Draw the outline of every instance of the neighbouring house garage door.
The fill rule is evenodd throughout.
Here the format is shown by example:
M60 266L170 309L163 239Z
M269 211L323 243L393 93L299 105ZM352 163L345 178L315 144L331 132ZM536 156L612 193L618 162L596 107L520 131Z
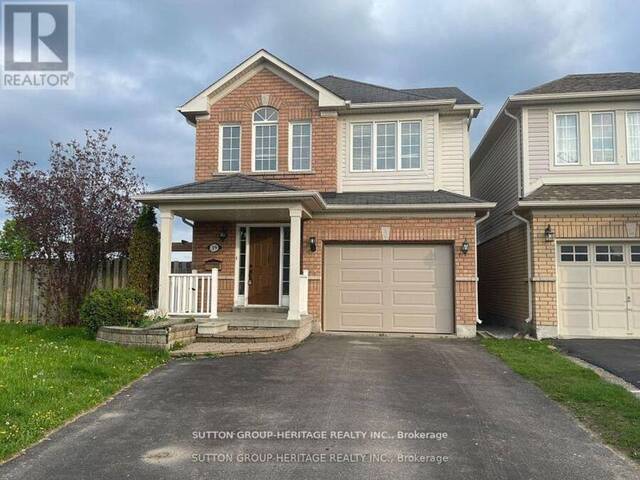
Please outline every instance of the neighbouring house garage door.
M576 243L560 244L558 248L558 286L559 334L567 336L620 337L640 336L640 244L610 243Z
M452 247L447 245L387 244L351 244L333 245L325 245L324 296L324 315L325 329L331 331L406 332L423 333L450 333L454 332L453 270Z

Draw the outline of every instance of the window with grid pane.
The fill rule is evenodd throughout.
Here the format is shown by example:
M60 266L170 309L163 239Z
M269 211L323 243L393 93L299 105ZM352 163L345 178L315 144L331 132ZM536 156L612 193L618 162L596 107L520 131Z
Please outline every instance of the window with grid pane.
M379 170L394 170L396 167L396 153L397 149L396 142L396 123L378 123L376 126L376 168Z
M627 112L626 117L627 147L627 158L629 163L640 163L640 111L636 112Z
M592 163L615 163L615 137L614 116L613 112L599 112L591 114L591 137L592 159Z
M283 227L283 241L282 264L282 295L289 295L290 275L290 227Z
M352 169L355 171L371 170L372 150L372 124L353 124L352 147Z
M222 132L221 136L222 140L221 157L222 161L221 166L221 171L226 172L235 172L240 171L240 125L223 125L221 128Z
M562 262L588 262L588 247L585 245L562 245L560 248L560 258Z
M277 171L278 120L278 112L274 108L268 107L262 107L254 112L253 120L254 126L254 169L257 171Z
M596 245L595 249L596 253L596 262L623 262L624 260L623 248L622 245Z
M555 117L555 163L559 165L579 164L578 147L578 115L574 113L569 114L557 114Z
M246 242L246 235L247 227L241 227L240 230L239 261L238 291L238 295L244 295L245 289L246 258L247 243Z
M291 126L291 166L292 170L311 170L311 123L293 123Z
M421 149L420 122L402 122L400 127L401 133L401 156L400 169L419 169L421 165L420 151Z

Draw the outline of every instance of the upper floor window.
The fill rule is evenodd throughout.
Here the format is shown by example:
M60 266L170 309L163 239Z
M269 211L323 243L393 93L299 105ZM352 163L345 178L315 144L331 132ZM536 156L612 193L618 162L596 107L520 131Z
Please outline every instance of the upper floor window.
M311 122L296 122L290 124L289 153L289 168L293 171L307 171L311 170Z
M241 127L238 125L220 125L220 134L219 136L221 139L219 151L219 157L220 161L219 168L220 172L236 172L240 171L240 139Z
M593 112L591 115L591 163L603 164L615 163L615 137L614 112Z
M351 132L351 171L388 171L421 169L421 121L398 121L388 122L383 121L372 123L353 124Z
M634 112L627 112L626 117L627 154L628 163L640 163L640 111L636 111Z
M578 113L555 114L555 165L573 165L579 163L578 120Z
M253 166L255 171L277 171L278 125L278 111L270 107L262 107L254 112L253 117L253 158Z

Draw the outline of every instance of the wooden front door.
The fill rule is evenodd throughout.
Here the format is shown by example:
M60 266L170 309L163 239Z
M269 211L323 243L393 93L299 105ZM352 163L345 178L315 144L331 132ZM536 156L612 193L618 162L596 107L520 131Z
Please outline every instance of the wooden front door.
M250 228L249 282L248 303L254 305L279 305L279 270L280 248L280 228Z

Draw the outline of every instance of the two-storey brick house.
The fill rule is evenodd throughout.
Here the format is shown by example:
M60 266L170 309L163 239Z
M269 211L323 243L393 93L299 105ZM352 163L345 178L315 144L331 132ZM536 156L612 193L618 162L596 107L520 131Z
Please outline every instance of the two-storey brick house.
M315 330L454 334L473 337L477 320L476 217L484 217L493 204L469 197L469 127L482 105L456 88L392 89L330 76L314 80L262 49L178 109L196 129L195 182L148 193L139 199L159 207L161 232L160 308L172 314L199 313L217 309L223 312L256 309L288 312L278 322L269 317L269 325L296 326L311 318ZM178 278L170 273L171 226L174 214L193 222L193 263L199 273ZM213 267L219 267L211 288L209 274Z
M509 97L471 158L471 194L498 203L488 220L479 226L480 318L525 327L531 324L538 337L576 336L593 337L640 337L640 73L612 73L587 75L570 75Z

